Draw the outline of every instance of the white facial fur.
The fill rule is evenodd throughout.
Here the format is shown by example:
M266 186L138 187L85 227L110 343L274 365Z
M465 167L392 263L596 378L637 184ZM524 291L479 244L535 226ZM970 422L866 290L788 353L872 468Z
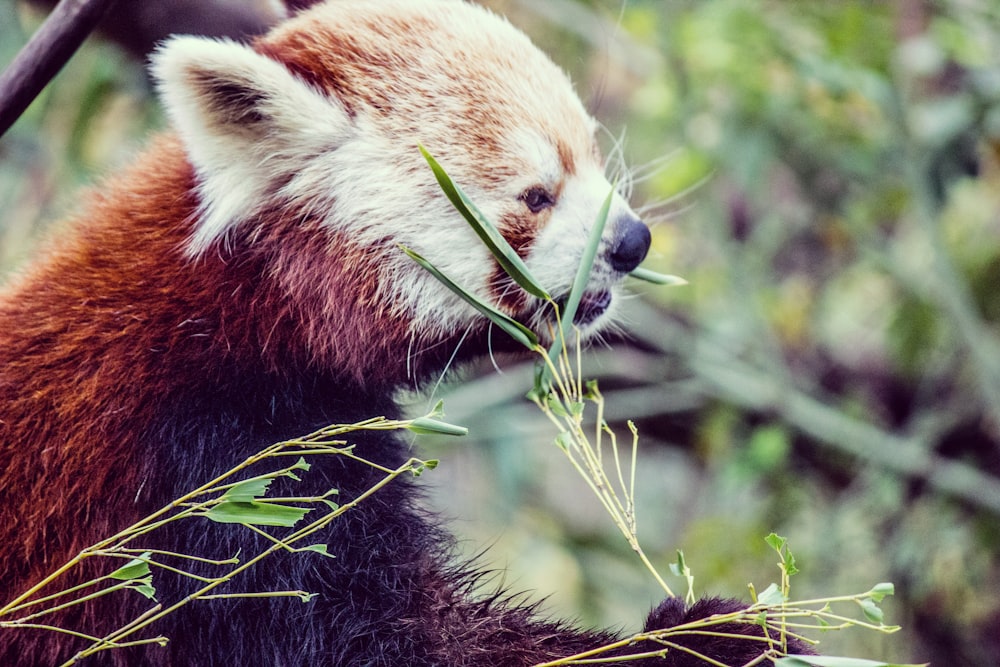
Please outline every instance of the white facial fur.
M482 322L482 317L399 251L397 243L417 250L460 285L490 300L495 264L484 245L445 199L418 151L418 142L428 148L483 211L499 224L507 216L527 217L521 192L538 184L558 193L554 206L542 216L526 258L527 266L554 295L569 291L590 229L610 188L592 146L595 124L583 108L564 75L515 28L481 8L454 0L344 0L325 3L293 20L268 37L278 55L296 32L320 42L344 33L362 42L370 36L375 49L399 48L399 66L347 84L354 87L341 98L339 88L306 82L273 58L236 43L186 37L171 39L154 58L154 73L170 117L199 176L202 210L188 249L192 257L205 253L240 225L265 225L260 212L287 204L351 238L351 248L331 248L331 262L342 252L377 253L381 290L420 337L430 341ZM610 289L623 277L610 269L606 257L614 232L614 219L631 212L617 194L588 291ZM414 29L385 24L387 18L413 15ZM572 155L571 174L557 145ZM372 99L392 106L391 113L373 105ZM413 36L433 30L423 41Z

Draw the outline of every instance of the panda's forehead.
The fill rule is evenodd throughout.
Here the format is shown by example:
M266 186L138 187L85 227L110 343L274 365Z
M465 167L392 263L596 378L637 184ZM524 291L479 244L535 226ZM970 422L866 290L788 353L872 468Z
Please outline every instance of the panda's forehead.
M506 136L506 149L509 154L517 157L520 162L519 171L525 181L529 181L550 187L555 187L564 179L574 175L581 167L580 161L596 161L596 147L591 139L583 145L575 145L565 136L556 135L529 127L522 127L513 130ZM579 137L579 132L576 144L580 144Z

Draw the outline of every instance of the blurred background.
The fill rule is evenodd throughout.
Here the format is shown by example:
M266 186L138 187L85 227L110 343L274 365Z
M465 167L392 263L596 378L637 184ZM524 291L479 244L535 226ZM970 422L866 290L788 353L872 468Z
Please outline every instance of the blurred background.
M648 267L688 278L688 287L658 288L637 283L625 310L626 337L588 352L586 374L598 379L619 434L627 440L624 420L633 418L641 432L637 498L640 541L662 573L683 549L699 595L747 596L748 581L761 590L780 576L763 538L772 530L788 538L802 571L791 582L798 599L863 592L881 580L895 582L897 594L885 603L886 621L905 628L892 636L857 630L819 636L823 653L905 662L984 666L1000 664L1000 10L997 0L588 0L499 0L492 2L571 74L577 88L634 174L633 202L655 229ZM421 439L415 445L443 464L425 479L432 487L429 501L459 535L461 551L499 573L492 583L546 597L543 610L594 624L636 630L661 593L553 442L554 430L523 396L531 384L531 365L505 360L466 370L428 395L408 397L416 414L444 398L449 420L472 427L466 440ZM142 67L144 49L161 34L204 24L179 21L180 9L142 18L121 2L100 39L92 39L0 143L0 271L7 273L24 260L49 224L74 207L78 188L123 163L163 121ZM0 0L0 61L7 63L40 22L45 4ZM274 20L274 2L202 2L234 20L210 22L213 31L252 32ZM683 579L667 576L674 591L685 591ZM150 0L142 6L191 5Z

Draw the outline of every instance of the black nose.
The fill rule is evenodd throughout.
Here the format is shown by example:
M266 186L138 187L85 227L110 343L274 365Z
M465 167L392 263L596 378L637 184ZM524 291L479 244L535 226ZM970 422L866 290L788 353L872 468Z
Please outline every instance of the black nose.
M650 245L651 237L648 227L639 219L630 216L620 220L617 224L618 228L615 235L616 243L610 255L610 261L613 269L625 273L631 272L642 262L646 255Z

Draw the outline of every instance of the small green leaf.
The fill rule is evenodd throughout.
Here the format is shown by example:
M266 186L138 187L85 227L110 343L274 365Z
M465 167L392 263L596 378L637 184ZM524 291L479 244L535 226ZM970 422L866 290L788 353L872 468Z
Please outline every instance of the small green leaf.
M573 441L571 433L567 431L563 431L558 434L555 439L555 444L564 451L567 451L572 447Z
M673 574L684 577L687 587L687 592L685 596L685 600L688 605L693 605L696 599L694 592L694 577L686 562L683 552L677 549L677 562L669 565Z
M784 560L784 565L786 573L790 577L796 574L800 571L797 567L796 562L794 555L791 551L787 551L786 556Z
M859 603L866 618L870 621L874 623L882 624L884 617L884 613L872 599L861 599Z
M677 550L677 562L668 564L670 571L676 576L685 576L688 574L689 570L682 550Z
M546 405L551 412L558 417L563 418L567 417L569 414L563 405L562 402L556 395L549 393L546 397Z
M547 396L552 389L552 378L550 370L545 363L540 360L534 364L534 380L532 388L526 395L529 400L541 404L545 402Z
M439 464L439 460L430 459L414 465L411 469L411 473L415 476L420 476L426 470L434 470Z
M775 667L903 667L927 667L926 663L921 665L892 663L873 660L844 657L822 656L804 656L791 655L774 660Z
M155 600L155 589L152 583L152 576L148 576L138 581L137 585L128 586L132 589L138 592L148 599Z
M769 606L780 605L784 603L785 599L780 589L776 584L772 583L765 590L761 592L757 598L757 602L760 604Z
M151 556L151 552L144 552L139 557L132 559L123 566L108 575L110 578L123 581L136 580L151 574L148 560Z
M404 246L400 246L404 252L452 291L462 298L518 342L529 349L534 350L538 344L538 339L534 332L512 318L486 303L460 287L420 255Z
M221 497L233 502L251 502L257 498L264 496L273 480L269 478L247 480L236 484L229 489Z
M772 532L765 539L768 545L770 545L776 551L780 552L782 548L786 545L787 539L776 534Z
M243 523L255 525L291 527L301 519L311 510L297 507L271 503L251 502L230 502L226 501L212 507L203 515L213 521L221 523Z
M868 593L875 602L881 602L885 597L894 595L894 584L887 582L883 582L878 584Z
M534 296L549 301L550 297L544 289L531 275L525 264L503 237L493 223L474 205L457 184L455 184L438 162L423 146L419 146L421 153L430 166L441 188L456 209L473 228L507 274L520 286Z
M687 280L678 276L658 273L648 269L638 267L632 271L629 275L634 278L657 285L666 286L681 286L689 284Z
M336 557L335 555L328 553L328 544L314 544L295 550L298 551L309 551L317 553L332 559Z
M454 436L464 436L468 434L468 428L451 424L427 417L423 417L412 420L406 428L414 433L423 434L440 434Z

